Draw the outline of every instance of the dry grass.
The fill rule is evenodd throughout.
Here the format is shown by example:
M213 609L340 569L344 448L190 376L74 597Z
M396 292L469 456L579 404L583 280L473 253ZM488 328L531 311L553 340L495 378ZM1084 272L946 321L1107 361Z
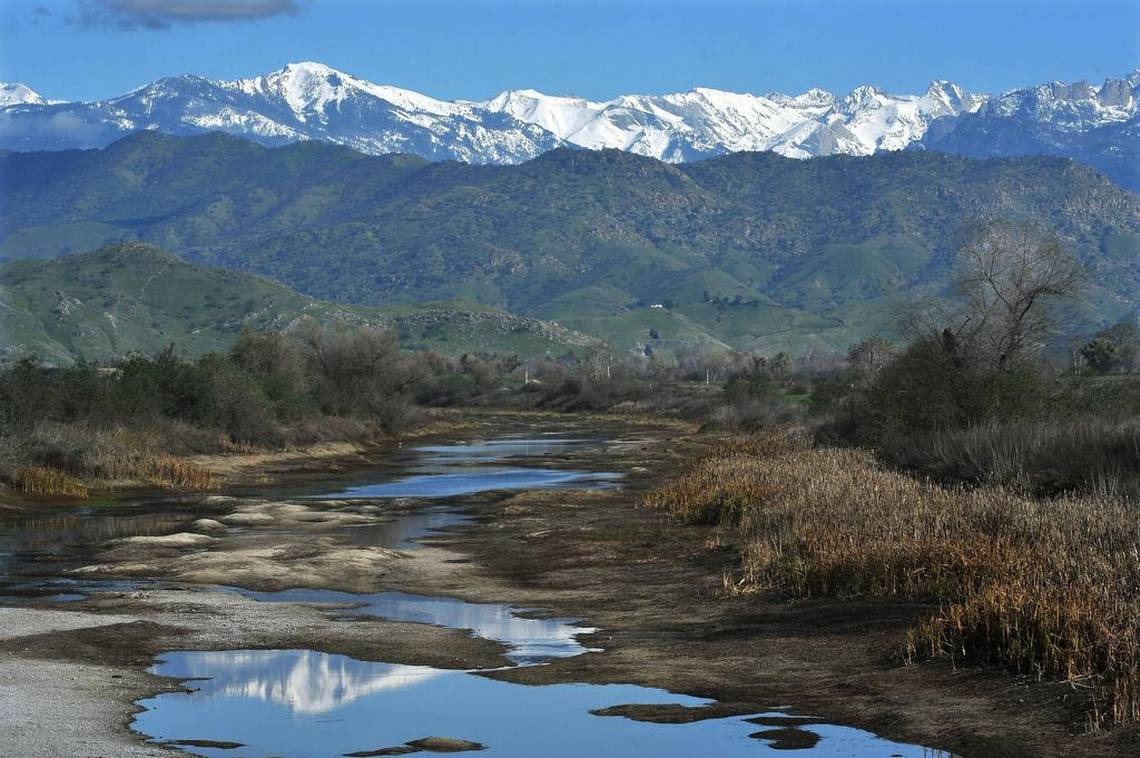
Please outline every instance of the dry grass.
M888 445L882 452L892 464L916 471L947 484L965 483L998 485L1036 496L1053 496L1080 492L1099 496L1140 498L1140 417L1107 418L1086 417L1064 420L1030 421L1013 424L992 423L961 430L950 430L909 437Z
M109 482L139 482L166 489L201 491L215 489L220 485L211 472L177 456L140 449L127 449L106 454L91 462L90 474L96 479Z
M182 456L165 452L166 441L152 433L143 433L123 428L100 430L74 426L42 424L30 433L16 438L0 437L0 459L15 462L6 475L16 488L29 494L86 496L88 489L127 485L140 485L160 488L201 491L217 488L220 483L209 470L193 463Z
M11 478L13 484L18 491L32 495L85 498L88 494L88 489L80 482L66 473L54 468L42 466L26 465L18 468L12 473Z
M724 521L738 526L743 538L743 574L737 583L746 588L779 588L801 596L894 596L938 602L940 610L913 625L902 645L907 659L934 656L971 659L1085 687L1091 695L1090 725L1138 720L1140 713L1140 532L1134 504L1108 497L1039 501L999 489L949 490L880 468L866 451L816 448L772 434L763 438L723 443L678 480L649 495L646 502L692 522Z

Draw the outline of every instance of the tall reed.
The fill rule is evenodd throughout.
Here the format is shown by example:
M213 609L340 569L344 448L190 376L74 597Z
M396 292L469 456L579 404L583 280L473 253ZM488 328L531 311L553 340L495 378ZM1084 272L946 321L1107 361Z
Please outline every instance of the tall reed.
M42 423L18 438L10 438L0 434L0 459L22 461L7 471L7 477L18 490L34 494L84 497L90 487L127 483L166 489L207 490L216 488L220 483L211 473L181 456L162 451L169 443L161 435L123 428L97 429L68 425Z
M901 646L908 661L929 656L963 658L1084 685L1091 694L1090 726L1140 719L1140 531L1135 504L1108 496L1037 500L1002 489L948 489L880 468L868 452L850 449L814 448L775 433L759 439L728 441L715 448L682 476L647 496L646 502L691 522L728 524L740 529L743 547L742 588L780 588L801 597L870 595L924 600L937 603L940 609L913 624Z
M57 469L44 466L27 465L17 468L10 476L12 483L18 491L32 495L86 498L89 490L80 482L66 473Z

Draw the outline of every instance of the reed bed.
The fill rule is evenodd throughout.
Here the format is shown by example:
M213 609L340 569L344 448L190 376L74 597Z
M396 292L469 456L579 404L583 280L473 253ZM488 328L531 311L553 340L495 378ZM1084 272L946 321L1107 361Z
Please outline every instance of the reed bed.
M743 589L778 588L802 597L862 595L926 600L940 609L916 621L899 647L907 660L942 656L986 663L1084 687L1090 697L1089 726L1140 720L1140 534L1135 505L1111 496L1036 500L1002 489L948 489L880 468L867 451L811 447L802 442L775 434L759 438L724 442L673 482L647 496L647 503L692 523L724 523L739 529L743 556L742 573L733 583Z
M16 489L23 493L31 495L86 498L89 490L80 482L64 472L54 468L43 466L27 465L17 468L11 475L12 482Z
M117 455L106 456L95 462L91 472L98 479L113 482L142 482L165 489L204 491L218 488L219 483L212 473L178 456L144 450L126 450Z
M29 433L14 439L0 435L0 460L20 461L6 472L6 477L17 490L30 494L86 497L90 487L128 484L170 489L203 491L217 488L220 482L211 472L163 449L169 446L169 440L159 433L142 433L126 428L96 429L44 423ZM176 430L166 430L167 434L175 434Z
M959 430L934 431L890 441L878 452L893 465L917 472L946 484L985 484L1001 486L1034 496L1053 496L1076 493L1140 499L1140 416L1114 418L1082 417L1059 422L1055 419L1009 423L994 422Z

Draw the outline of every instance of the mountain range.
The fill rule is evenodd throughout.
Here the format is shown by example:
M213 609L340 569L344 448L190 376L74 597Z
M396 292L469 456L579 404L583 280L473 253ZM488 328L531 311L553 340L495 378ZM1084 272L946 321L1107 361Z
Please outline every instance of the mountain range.
M1030 157L977 160L931 152L904 151L798 160L767 152L743 152L679 165L621 151L557 148L519 165L484 166L398 155L372 156L314 140L273 148L217 133L181 138L143 130L101 149L0 154L0 258L48 258L87 251L109 241L139 240L159 245L186 260L268 276L312 298L371 306L460 298L568 327L630 348L653 349L705 343L768 351L841 350L868 333L891 333L896 304L947 290L958 235L976 221L993 217L1030 220L1057 232L1088 267L1090 286L1080 316L1088 322L1114 321L1140 306L1140 199L1091 168L1060 158Z
M430 159L499 164L519 163L558 147L617 149L672 162L690 161L740 151L768 151L794 158L923 149L980 157L1041 154L1070 157L1103 171L1123 186L1140 190L1137 103L1140 99L1140 70L1099 85L1050 83L995 95L976 94L948 81L934 81L922 95L897 95L866 85L840 96L816 88L795 96L741 94L706 88L665 95L622 95L606 101L543 94L534 90L511 90L485 101L440 100L406 89L372 83L318 63L303 62L260 76L226 82L193 75L164 78L117 97L97 102L50 102L21 83L0 87L0 148L31 150L101 147L143 128L180 136L218 130L273 146L303 140L334 142L368 154L407 153Z

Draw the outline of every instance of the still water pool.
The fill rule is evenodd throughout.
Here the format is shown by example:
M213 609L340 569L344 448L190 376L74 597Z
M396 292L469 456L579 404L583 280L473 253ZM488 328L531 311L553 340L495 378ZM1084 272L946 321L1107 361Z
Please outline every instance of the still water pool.
M633 685L562 684L538 686L514 684L466 672L365 661L306 650L241 650L220 652L174 652L163 655L153 672L188 680L195 693L163 695L140 703L146 710L138 715L134 728L163 742L177 743L181 739L240 743L245 747L228 749L189 746L190 751L209 756L331 756L393 748L429 736L457 738L486 746L479 755L552 758L752 756L773 752L777 743L788 744L788 729L802 732L814 755L855 756L930 756L929 751L883 740L858 730L824 724L797 729L793 718L786 729L765 728L744 717L709 719L683 724L645 723L618 716L595 715L592 711L622 704L675 704L697 708L711 701ZM768 713L765 724L780 720L784 715Z

